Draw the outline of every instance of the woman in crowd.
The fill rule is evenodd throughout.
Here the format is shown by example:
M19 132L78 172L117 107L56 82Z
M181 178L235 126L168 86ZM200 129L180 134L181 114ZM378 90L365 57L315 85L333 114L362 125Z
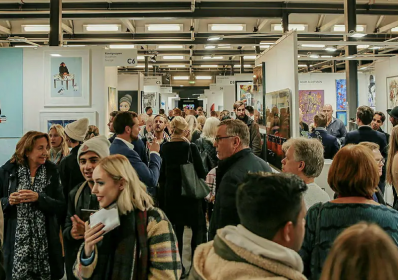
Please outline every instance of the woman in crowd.
M61 125L57 124L50 126L49 134L50 144L51 147L49 153L49 160L55 164L58 165L64 157L68 155L69 154L69 150L68 145L66 141L66 136L64 130L64 129Z
M232 118L230 116L230 112L228 110L224 110L220 113L219 120L222 121L228 119Z
M120 226L105 234L103 230L104 225L98 224L91 227L86 225L85 241L79 251L74 269L74 275L79 279L96 279L100 280L117 279L121 280L140 279L178 280L181 274L181 263L177 247L177 241L171 225L164 213L159 209L153 207L153 200L146 192L146 187L139 179L137 174L126 157L119 155L112 155L101 160L93 172L94 186L91 192L96 195L99 202L100 208L110 208L117 207L120 221Z
M189 132L188 136L187 134L187 139L190 141L192 141L193 134L197 126L197 119L192 115L187 115L185 118L186 122L188 123L188 127L187 129Z
M188 160L194 164L198 177L205 179L206 175L197 147L189 141L186 137L188 133L188 124L184 118L180 117L175 117L171 123L172 136L170 142L164 144L162 148L162 160L161 172L159 182L160 186L160 190L163 195L161 199L161 205L170 221L173 225L177 236L178 244L180 255L182 254L184 225L192 228L191 253L193 254L196 247L200 244L204 242L203 238L205 225L205 217L202 206L202 200L183 196L181 194L182 190L180 165L187 164Z
M84 141L86 141L94 137L99 136L99 128L97 126L93 125L89 125L88 128L88 130L85 137Z
M218 127L220 120L214 117L210 117L206 122L203 128L203 131L199 139L195 143L202 154L203 150L206 154L206 161L205 166L207 170L205 171L209 171L214 168L218 165L218 160L216 148L214 146L215 139ZM202 157L202 161L203 159L205 157Z
M323 204L321 203L316 204L309 209L306 218L306 228L304 241L300 253L304 263L304 274L310 279L319 279L323 265L332 244L341 231L350 226L362 221L378 224L383 229L398 243L398 212L376 202L372 198L379 180L379 175L378 168L373 155L369 148L358 145L347 145L338 152L334 158L328 174L328 183L332 189L337 193L337 199L331 201Z
M398 250L395 244L389 235L384 232L380 227L374 224L363 223L359 223L343 231L336 239L324 265L321 280L351 280L355 279L368 280L380 279L387 280L393 280L397 279L398 271Z
M197 119L197 123L196 127L193 132L191 142L195 143L200 137L202 133L203 129L204 126L206 121L206 117L204 116L199 116Z
M140 132L139 134L141 138L147 137L148 132L150 135L153 131L153 129L154 117L148 117L145 123L145 126L142 127Z
M57 166L51 162L47 160L50 147L50 140L47 134L30 130L21 138L16 147L16 151L10 160L0 168L0 194L4 217L5 232L4 239L4 261L7 279L12 280L62 279L64 273L64 269L59 231L60 227L57 216L63 214L66 207Z
M395 190L394 195L394 209L398 209L398 200L396 196L397 191L398 187L398 126L397 126L392 129L392 131L390 137L388 156L386 172L386 180L388 184L392 185Z

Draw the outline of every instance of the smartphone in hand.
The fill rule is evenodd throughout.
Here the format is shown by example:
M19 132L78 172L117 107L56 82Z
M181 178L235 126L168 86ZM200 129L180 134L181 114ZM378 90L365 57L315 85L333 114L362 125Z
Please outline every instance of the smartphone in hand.
M98 210L82 209L81 210L81 216L80 218L85 222L87 222L89 219L91 215L92 214L96 213Z

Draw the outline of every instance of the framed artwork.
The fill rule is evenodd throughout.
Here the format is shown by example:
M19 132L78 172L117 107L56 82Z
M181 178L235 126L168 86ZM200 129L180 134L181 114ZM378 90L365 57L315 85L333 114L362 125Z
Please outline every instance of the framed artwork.
M319 113L322 112L322 109L324 105L324 90L299 90L299 106L303 114L303 122L309 124L313 123L314 116Z
M236 100L244 102L246 105L247 106L253 106L253 100L252 95L253 87L253 83L252 81L248 82L240 81L242 82L237 81L236 83L235 81L236 87Z
M156 92L143 92L141 97L142 103L142 112L145 112L145 108L148 107L152 107L153 111L153 114L158 114L159 110L159 94Z
M89 50L83 51L44 51L45 79L45 107L67 107L90 106L90 76L89 67L90 63L89 54Z
M375 109L376 105L376 84L375 82L376 80L374 75L370 75L369 79L368 90L368 106L372 108L373 109Z
M339 110L347 110L347 104L346 85L346 79L336 79L336 111Z
M131 111L138 112L138 91L118 91L117 96L117 110L120 111Z
M96 111L92 112L40 112L40 130L47 133L52 124L59 124L65 127L66 125L75 121L82 118L88 118L89 120L89 124L92 125L97 125Z
M108 87L108 114L112 112L113 111L117 111L118 109L117 93L116 88L110 87Z
M345 126L347 126L347 112L345 111L336 111L336 118L340 120L344 123Z
M387 101L388 99L387 105L387 109L391 109L398 105L398 76L394 76L392 77L387 77Z

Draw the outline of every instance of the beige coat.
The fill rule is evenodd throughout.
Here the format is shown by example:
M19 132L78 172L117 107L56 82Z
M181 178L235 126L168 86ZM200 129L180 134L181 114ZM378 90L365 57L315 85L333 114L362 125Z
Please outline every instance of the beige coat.
M253 254L243 248L237 246L223 238L217 235L214 241L201 245L196 249L191 272L188 280L238 280L258 280L262 279L279 280L289 279L294 280L304 280L308 279L303 274L296 270L279 262L264 258ZM229 259L234 259L234 261L222 259L215 251L214 244L220 248L227 255Z

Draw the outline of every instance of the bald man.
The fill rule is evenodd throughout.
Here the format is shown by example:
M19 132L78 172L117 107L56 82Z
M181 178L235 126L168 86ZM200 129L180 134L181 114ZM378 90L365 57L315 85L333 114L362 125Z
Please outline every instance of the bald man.
M333 109L332 105L328 104L325 104L323 108L323 113L326 114L327 118L327 122L326 129L329 134L336 137L339 141L342 146L344 144L344 140L347 133L346 128L343 122L340 120L333 117Z

